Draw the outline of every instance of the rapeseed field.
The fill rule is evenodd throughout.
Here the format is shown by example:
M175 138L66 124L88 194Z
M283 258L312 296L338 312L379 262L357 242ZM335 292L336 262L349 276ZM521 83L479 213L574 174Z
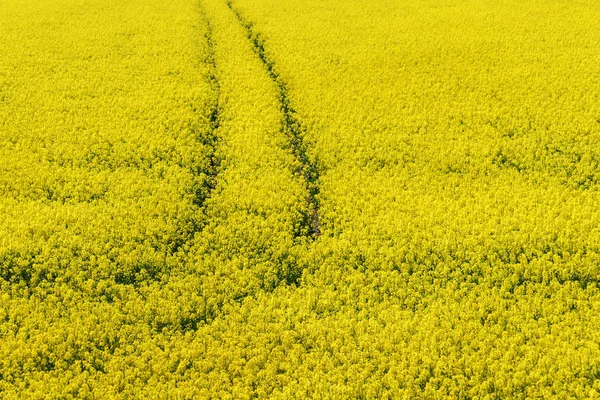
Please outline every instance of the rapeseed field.
M0 5L0 399L135 398L326 398L330 399L429 398L600 398L600 385L600 15L599 1L358 0L1 0Z

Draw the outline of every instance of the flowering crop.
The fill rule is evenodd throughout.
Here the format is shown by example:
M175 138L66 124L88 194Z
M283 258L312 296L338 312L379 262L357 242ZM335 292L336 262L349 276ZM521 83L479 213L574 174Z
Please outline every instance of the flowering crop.
M0 17L0 385L0 397L233 398L592 398L600 396L600 213L598 208L600 177L600 32L593 28L600 17L598 2L513 1L267 0L112 0L66 1L4 0Z

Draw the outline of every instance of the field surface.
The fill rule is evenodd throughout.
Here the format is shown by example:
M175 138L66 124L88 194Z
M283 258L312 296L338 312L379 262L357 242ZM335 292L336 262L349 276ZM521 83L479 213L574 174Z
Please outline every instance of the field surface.
M320 398L324 399L427 398L495 399L516 398L600 398L600 35L599 1L477 0L0 0L0 399L135 398Z

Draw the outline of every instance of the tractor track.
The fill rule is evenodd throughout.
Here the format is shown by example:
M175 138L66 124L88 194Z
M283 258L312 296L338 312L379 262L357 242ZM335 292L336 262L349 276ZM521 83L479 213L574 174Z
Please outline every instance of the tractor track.
M204 38L207 44L207 53L202 61L208 65L208 72L205 78L209 82L213 95L209 108L208 119L208 129L204 129L200 132L195 132L196 140L208 149L208 155L209 160L208 165L200 170L195 169L191 172L197 177L204 175L207 177L194 189L193 203L199 210L202 215L206 216L207 210L207 200L210 198L218 183L218 177L222 162L222 160L218 152L219 143L220 139L216 132L219 128L221 124L221 87L217 75L217 68L215 50L215 45L213 37L213 27L209 18L205 14L204 21L207 28ZM185 244L192 241L195 233L200 232L204 229L206 222L204 219L198 219L193 222L193 226L184 238L177 240L171 247L170 253L174 254L184 247Z
M296 236L305 236L314 240L321 234L321 227L318 196L320 190L319 186L320 170L316 162L309 157L308 153L307 144L304 139L304 129L296 116L296 112L291 103L286 82L280 76L276 70L276 64L268 55L265 49L265 42L260 33L254 29L254 23L248 20L235 8L230 0L226 0L226 4L236 17L240 24L246 30L246 35L259 59L262 63L269 77L278 89L280 109L282 114L281 123L281 131L288 139L289 148L300 165L293 171L302 177L305 183L307 194L306 198L308 213L304 215L301 230Z
M209 69L209 73L208 78L212 89L215 94L214 100L209 115L209 131L207 136L208 145L211 146L212 151L209 169L209 176L206 196L202 201L202 206L215 188L216 188L218 175L221 164L221 160L217 153L219 137L216 133L220 126L220 116L221 110L220 106L221 94L221 89L219 81L217 77L217 70L215 50L215 44L213 38L213 29L212 24L208 18L206 18L207 30L205 38L207 42L208 52L206 59Z

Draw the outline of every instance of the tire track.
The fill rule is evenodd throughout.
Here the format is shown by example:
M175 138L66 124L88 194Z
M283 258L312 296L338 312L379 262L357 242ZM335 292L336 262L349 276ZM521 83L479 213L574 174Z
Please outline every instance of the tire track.
M278 89L280 107L282 115L281 124L281 132L287 137L290 150L300 165L293 172L303 177L307 193L306 199L308 212L303 215L303 222L296 236L304 236L314 240L321 234L321 228L318 196L320 189L319 184L320 170L316 161L311 159L308 154L307 144L304 139L305 131L296 116L296 112L291 103L287 85L276 71L276 64L267 54L265 48L265 42L260 33L255 30L253 22L247 20L232 4L231 0L226 0L226 4L235 15L240 24L246 30L246 35L258 57L264 66L270 79L274 82Z
M216 132L221 124L221 87L217 75L217 69L215 47L213 36L213 27L208 15L203 15L203 21L206 25L206 30L204 37L207 48L206 54L202 61L208 66L208 72L206 76L213 95L210 101L208 116L208 128L195 133L196 141L201 144L207 150L208 166L191 170L200 183L193 188L193 203L199 210L200 215L206 216L206 203L217 186L219 171L221 167L221 158L218 154L218 148L220 139ZM205 218L199 218L192 222L192 227L183 238L176 241L171 247L171 254L175 254L193 240L195 233L202 231L206 223Z
M217 69L215 49L215 44L213 38L213 29L211 21L205 15L205 20L207 27L205 38L207 45L207 55L205 61L208 66L208 78L211 88L214 93L214 97L209 114L209 130L207 134L203 136L203 143L211 148L210 157L210 162L207 173L208 177L203 188L202 196L196 196L196 201L198 205L204 208L205 203L217 185L217 177L221 164L221 160L217 153L219 137L216 133L220 126L220 116L221 110L220 106L221 94L221 88L217 76Z

